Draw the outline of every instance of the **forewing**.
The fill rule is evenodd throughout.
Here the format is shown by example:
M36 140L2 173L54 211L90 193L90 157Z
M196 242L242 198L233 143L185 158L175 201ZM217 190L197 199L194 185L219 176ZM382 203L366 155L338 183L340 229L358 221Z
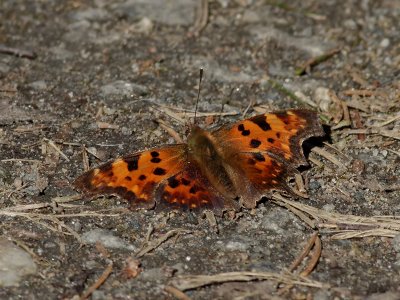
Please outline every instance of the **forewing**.
M180 172L184 169L186 156L186 145L182 144L177 144L135 153L110 162L88 171L77 178L74 184L80 190L90 195L109 194L116 194L126 199L130 202L132 208L153 208L155 205L155 192L162 182Z
M213 133L220 142L221 149L228 149L231 163L235 174L233 178L240 178L234 184L244 206L250 208L255 207L257 201L270 190L281 190L293 193L288 184L288 178L298 172L297 167L306 163L302 148L302 144L304 140L313 136L323 136L324 132L316 112L305 110L290 110L286 111L259 115L236 123L226 128L222 128Z
M324 132L320 123L318 115L316 112L302 109L298 109L258 115L253 117L236 123L226 128L221 128L213 134L222 141L224 147L228 147L239 152L267 152L272 154L276 159L291 165L298 166L306 163L301 145L304 140L313 136L323 136Z

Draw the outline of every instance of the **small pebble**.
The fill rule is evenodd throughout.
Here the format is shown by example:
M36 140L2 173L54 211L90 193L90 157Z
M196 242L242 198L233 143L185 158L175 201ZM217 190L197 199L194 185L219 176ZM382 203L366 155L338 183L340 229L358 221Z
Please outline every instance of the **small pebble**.
M390 44L390 40L388 38L384 38L380 43L380 47L383 48L387 48Z
M33 89L38 91L45 90L47 89L47 85L45 81L43 80L38 80L40 81L36 81L29 84L29 86Z
M315 89L314 94L314 100L319 106L321 110L326 112L330 110L330 105L332 104L332 100L329 94L329 89L324 87L319 87Z
M123 249L130 250L135 250L134 246L129 244L122 239L114 235L115 234L111 231L102 229L96 229L86 232L82 235L82 239L85 243L92 244L96 244L96 242L100 242L107 248Z
M327 204L322 207L323 209L324 210L328 212L333 212L335 210L335 206L332 204Z
M244 251L248 249L249 245L246 244L238 241L230 241L225 245L226 249L231 250Z

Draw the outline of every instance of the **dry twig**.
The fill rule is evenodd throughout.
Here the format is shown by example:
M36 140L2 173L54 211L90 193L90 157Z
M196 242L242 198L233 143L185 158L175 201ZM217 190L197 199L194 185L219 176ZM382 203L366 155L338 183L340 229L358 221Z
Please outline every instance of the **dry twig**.
M379 216L367 217L341 214L327 211L303 204L299 202L288 200L277 194L273 194L272 201L291 210L297 211L313 218L311 222L315 223L318 228L323 229L327 228L329 229L328 233L334 233L331 239L343 239L358 238L372 236L378 236L393 237L400 233L400 218L393 216Z
M354 96L369 97L378 95L382 94L380 92L369 90L364 89L362 90L349 89L342 92L344 95L349 96Z
M183 140L177 132L170 126L166 124L166 122L160 119L157 119L156 121L177 143L183 143Z
M364 127L363 126L361 119L360 114L358 110L354 110L352 113L352 118L354 125L354 126L356 129L360 129ZM359 134L358 137L359 140L364 141L366 137L365 134Z
M82 146L82 157L83 169L85 172L89 170L90 169L89 158L87 153L89 152L90 153L85 146Z
M199 3L199 10L198 8L196 19L194 24L190 30L189 34L191 35L198 36L201 32L206 26L208 22L209 12L208 4L208 0L200 0Z
M191 275L181 276L177 278L172 281L172 285L179 289L184 291L208 285L228 282L239 281L269 280L289 284L306 286L320 288L329 288L329 285L292 274L282 274L270 272L245 272L237 272L223 273L212 275Z
M38 163L42 162L40 160L30 159L25 159L14 158L10 159L2 159L1 162L27 162L34 163Z
M96 290L103 284L112 272L113 268L113 264L111 261L104 271L94 284L93 284L84 292L80 298L82 300L86 299Z
M173 236L177 234L186 233L191 233L191 232L186 230L180 229L175 229L177 230L172 230L168 232L159 238L148 243L148 245L142 248L135 256L137 258L141 257L146 254L150 252L159 247L162 243L166 241Z
M313 147L311 151L323 157L331 162L337 166L342 169L344 169L347 167L337 159L338 158L324 149L320 147Z
M381 123L373 126L374 127L382 127L387 125L391 123L400 119L400 114L396 114L398 115L392 117Z
M312 58L307 61L300 67L296 69L296 75L302 75L309 72L311 68L327 60L331 57L340 52L340 48L336 48L331 50L326 53L316 57Z
M314 233L311 237L307 243L307 244L301 253L296 259L295 262L294 260L288 270L291 272L293 272L300 264L304 259L310 252L315 243L316 240L318 236L318 232L314 232Z
M308 276L313 270L317 264L320 258L322 250L322 244L320 238L318 237L318 233L316 233L316 237L314 241L314 251L312 256L308 264L300 274L302 276Z
M17 217L35 218L47 220L51 218L66 218L87 217L101 217L99 218L108 217L117 217L121 215L121 213L110 214L106 214L89 211L86 211L74 214L64 214L60 215L46 214L30 213L14 211L0 210L0 216Z
M300 210L288 204L285 203L286 199L281 196L280 194L276 193L274 195L273 193L272 199L276 199L276 200L280 201L280 205L281 205L285 207L293 213L300 219L308 225L311 229L315 229L316 227L316 223Z
M75 201L82 199L82 195L78 194L77 195L60 197L56 197L52 199L51 198L51 202L41 203L23 205L19 205L5 208L1 210L0 211L0 215L2 211L8 211L12 212L25 211L33 210L51 207L62 204Z
M315 250L313 254L311 259L308 264L300 274L300 275L305 277L309 275L312 271L318 262L321 255L322 246L321 241L318 236L318 232L314 232L314 233L309 240L302 252L292 264L289 268L289 271L292 272L296 269L307 256L315 245ZM289 291L294 285L287 285L278 291L278 295L282 295Z
M156 103L152 103L155 105L155 109L165 114L171 118L175 120L181 124L185 124L186 123L184 119L177 113L171 108L170 108L167 106L161 105L157 105Z
M189 110L176 107L171 107L163 105L158 104L151 102L156 108L158 110L161 112L166 114L172 118L175 119L181 123L185 123L185 121L181 118L192 118L195 116L195 112L193 110ZM238 115L241 113L235 111L229 112L220 112L222 111L214 112L199 112L199 110L196 114L196 117L220 116L233 116Z
M295 177L294 175L297 190L295 190L295 193L304 198L309 198L308 194L305 192L307 192L304 185L304 181L303 178L300 173L295 173Z
M11 47L9 47L0 44L0 53L8 54L17 56L18 57L26 58L31 59L35 59L37 56L38 55L34 52L29 50L25 50Z
M164 289L167 292L172 295L177 299L182 300L189 300L192 298L190 298L180 290L175 287L171 286L165 286Z
M365 134L369 135L372 134L376 134L387 137L395 139L400 140L400 132L399 134L398 130L388 130L381 128L369 128L365 129L351 129L342 131L343 134Z
M61 150L53 141L47 138L43 138L43 140L47 142L49 145L50 146L64 158L65 160L70 161L70 160Z

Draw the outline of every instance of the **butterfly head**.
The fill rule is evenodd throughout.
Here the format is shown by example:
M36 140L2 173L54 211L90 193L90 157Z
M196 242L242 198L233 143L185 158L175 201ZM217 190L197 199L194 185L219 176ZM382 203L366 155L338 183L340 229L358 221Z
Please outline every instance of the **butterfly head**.
M190 152L196 156L196 155L200 155L206 151L207 153L207 149L213 148L212 135L211 137L210 132L209 132L203 129L197 125L193 125L190 129L189 136L188 134L187 141L189 152Z
M193 149L197 147L203 138L206 133L207 132L200 127L201 126L196 125L192 125L187 129L188 133L187 138L187 143L190 149Z

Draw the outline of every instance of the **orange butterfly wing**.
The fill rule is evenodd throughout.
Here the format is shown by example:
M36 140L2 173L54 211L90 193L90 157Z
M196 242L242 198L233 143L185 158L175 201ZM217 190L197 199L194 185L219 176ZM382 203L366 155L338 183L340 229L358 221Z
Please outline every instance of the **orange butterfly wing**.
M184 143L135 153L105 164L90 170L78 177L74 183L77 188L89 195L108 194L116 194L129 201L132 209L150 209L156 205L175 207L180 206L188 208L207 208L221 209L224 205L224 198L215 191L207 180L195 166L195 162L188 162L187 147Z
M226 128L222 128L216 131L214 135L221 140L222 144L237 149L238 152L267 152L272 154L278 159L288 164L292 164L296 166L306 164L301 145L304 140L313 136L323 136L324 132L320 123L317 112L307 110L297 109L259 115L253 117L236 123Z
M265 192L271 190L283 190L291 192L287 184L288 177L297 172L296 168L307 163L304 156L302 148L302 144L304 140L313 136L323 136L324 132L320 123L316 112L298 109L300 110L291 110L260 115L238 122L228 127L224 127L212 133L220 142L222 148L232 149L233 154L231 159L234 163L234 168L244 175L243 184L240 188L239 192L242 197L242 203L247 207L254 207L256 203Z

